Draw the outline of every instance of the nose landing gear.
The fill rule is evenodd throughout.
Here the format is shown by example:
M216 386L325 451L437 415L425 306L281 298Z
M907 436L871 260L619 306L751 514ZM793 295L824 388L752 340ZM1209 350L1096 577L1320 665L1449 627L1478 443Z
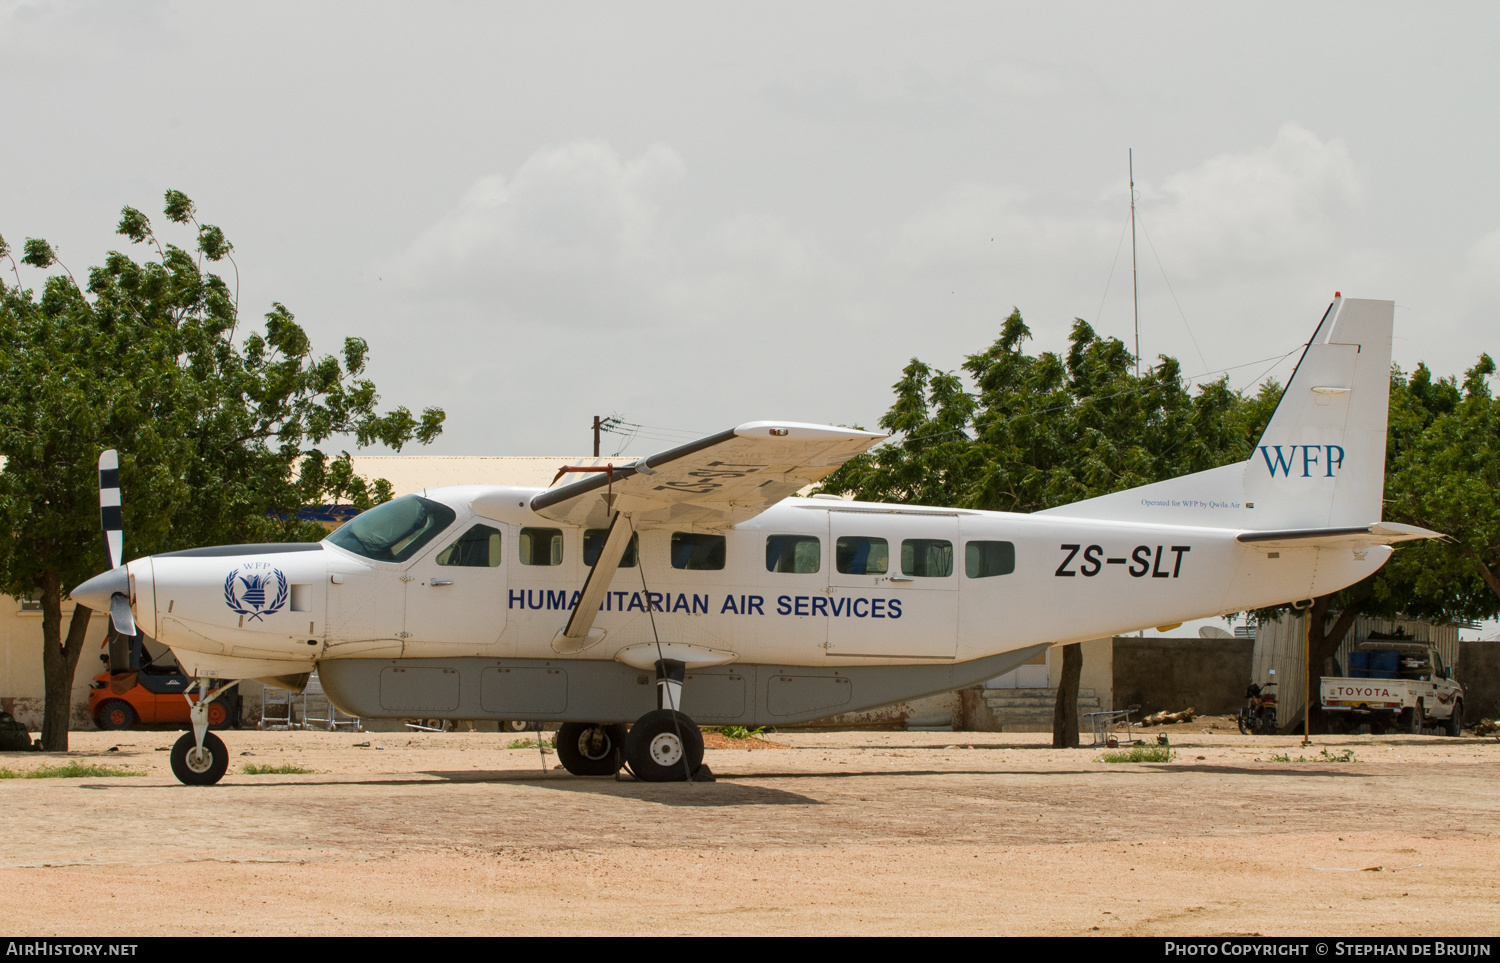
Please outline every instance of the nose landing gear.
M237 684L237 680L213 690L209 689L207 680L195 678L194 683L200 697L194 702L189 693L183 695L189 699L192 731L183 735L173 746L169 757L174 776L186 785L212 785L221 780L227 770L229 762L228 750L220 738L208 731L210 723L210 707L217 698Z

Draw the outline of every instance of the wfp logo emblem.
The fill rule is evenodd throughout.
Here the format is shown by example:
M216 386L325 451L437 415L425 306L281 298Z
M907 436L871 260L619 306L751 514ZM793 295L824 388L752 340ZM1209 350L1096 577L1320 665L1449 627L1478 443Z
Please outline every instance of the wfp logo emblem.
M236 613L254 620L262 620L264 616L276 613L285 606L288 598L288 584L285 573L260 563L236 568L229 573L224 584L224 597L229 608Z
M1346 451L1341 446L1333 445L1289 445L1284 447L1280 445L1259 445L1258 449L1273 479L1279 474L1289 477L1300 471L1297 477L1334 477L1342 465Z

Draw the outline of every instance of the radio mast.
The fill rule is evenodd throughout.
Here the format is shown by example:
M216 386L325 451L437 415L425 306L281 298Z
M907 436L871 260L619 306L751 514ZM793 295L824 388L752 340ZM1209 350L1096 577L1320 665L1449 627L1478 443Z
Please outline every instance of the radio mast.
M1135 374L1139 379L1140 371L1140 353L1138 299L1138 283L1136 265L1135 201L1136 197L1133 178L1133 147L1128 153L1129 163L1129 174L1131 201L1132 270L1134 325L1135 341L1134 345L1135 365Z

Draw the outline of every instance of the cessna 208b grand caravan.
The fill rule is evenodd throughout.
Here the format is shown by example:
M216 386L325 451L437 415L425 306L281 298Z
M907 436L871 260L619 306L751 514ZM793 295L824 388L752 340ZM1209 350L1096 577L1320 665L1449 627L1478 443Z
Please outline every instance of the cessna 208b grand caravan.
M192 727L172 751L173 772L186 784L213 784L226 772L229 751L207 727L207 704L242 678L298 689L316 668L327 696L344 712L368 718L532 719L561 722L556 751L567 770L579 775L613 775L625 763L644 781L689 780L703 759L699 723L779 726L955 689L1003 674L1053 645L1318 596L1357 582L1384 564L1394 543L1437 533L1381 521L1393 302L1337 298L1322 317L1254 454L1243 462L1028 515L789 496L881 440L874 432L787 422L753 422L551 489L462 485L407 495L366 511L318 543L226 546L165 553L120 564L118 470L112 450L101 459L101 507L113 569L72 590L78 602L109 612L118 633L149 635L168 646L198 688Z

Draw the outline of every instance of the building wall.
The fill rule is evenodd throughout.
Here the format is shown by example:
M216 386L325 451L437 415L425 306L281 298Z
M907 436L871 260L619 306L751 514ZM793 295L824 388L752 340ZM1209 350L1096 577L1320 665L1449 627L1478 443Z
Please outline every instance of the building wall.
M0 595L0 708L34 731L39 731L42 723L44 690L42 616L40 611L24 611L21 600ZM89 729L94 727L88 712L89 682L104 668L98 657L104 653L103 646L107 628L107 617L94 612L75 676L72 697L72 728ZM62 630L66 633L74 605L65 601L62 608Z
M1489 640L1485 641L1465 641L1460 644L1455 677L1465 688L1465 724L1473 724L1484 718L1494 719L1500 716L1500 642Z
M1135 718L1159 711L1177 712L1192 706L1201 714L1217 715L1237 713L1250 678L1254 643L1249 639L1154 638L1116 637L1113 641L1113 678L1116 709L1138 704L1141 708Z

